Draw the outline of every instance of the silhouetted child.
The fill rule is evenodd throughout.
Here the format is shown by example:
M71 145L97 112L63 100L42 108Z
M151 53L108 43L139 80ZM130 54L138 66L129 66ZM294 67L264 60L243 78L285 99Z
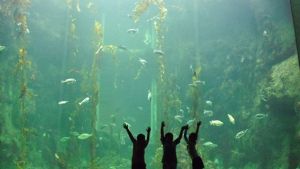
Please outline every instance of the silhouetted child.
M165 135L164 134L164 130L165 124L163 121L161 124L161 140L163 147L163 156L162 161L163 165L163 169L176 169L177 165L176 146L179 144L183 134L184 127L182 127L179 135L178 138L176 138L173 142L173 134L169 132Z
M138 134L137 138L136 140L130 131L127 124L125 123L124 122L123 126L126 130L133 144L132 164L132 169L146 169L146 165L144 157L145 153L145 149L147 146L149 142L150 132L150 127L149 127L146 129L147 133L147 138L145 141L145 135L143 134Z
M195 169L203 169L204 167L204 165L202 159L198 154L197 150L196 149L196 144L199 130L200 124L201 126L201 122L200 120L197 124L197 127L196 132L190 134L188 139L187 136L188 124L185 128L184 133L184 138L187 144L187 149L190 156L192 160L192 168Z

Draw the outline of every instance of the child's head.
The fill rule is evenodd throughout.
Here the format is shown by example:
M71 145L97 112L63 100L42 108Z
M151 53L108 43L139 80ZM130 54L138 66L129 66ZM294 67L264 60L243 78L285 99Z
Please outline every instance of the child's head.
M189 142L196 143L197 137L196 133L191 133L189 136Z
M166 142L170 142L169 143L173 141L173 134L169 132L168 133L167 132L165 136Z
M138 134L137 139L138 142L144 142L145 140L145 135L143 134Z

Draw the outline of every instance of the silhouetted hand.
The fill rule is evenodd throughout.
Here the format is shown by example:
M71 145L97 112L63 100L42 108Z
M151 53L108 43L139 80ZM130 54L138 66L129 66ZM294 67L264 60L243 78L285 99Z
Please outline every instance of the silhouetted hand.
M198 121L197 124L197 126L200 126L202 122L200 121Z
M128 129L128 124L124 123L123 126L125 129Z
M189 128L188 124L187 126L186 124L184 127L183 125L183 129L188 130Z
M161 126L164 127L165 127L165 123L166 122L162 121Z
M149 127L145 130L149 133L151 130L151 128Z

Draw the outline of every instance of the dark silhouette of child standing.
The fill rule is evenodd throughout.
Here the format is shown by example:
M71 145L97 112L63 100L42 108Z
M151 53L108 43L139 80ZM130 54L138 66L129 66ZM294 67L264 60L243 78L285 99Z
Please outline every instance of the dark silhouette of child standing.
M124 122L123 126L126 130L133 144L132 164L132 169L146 169L146 165L144 155L145 157L145 149L147 146L149 142L150 132L150 127L149 127L146 129L147 133L147 138L145 141L145 135L143 134L138 134L137 139L135 139L128 127L129 126L125 123Z
M162 161L163 165L163 169L176 169L177 165L176 146L179 144L183 134L183 131L185 127L182 127L179 135L178 138L176 138L173 142L173 134L169 132L165 135L164 134L164 130L165 124L163 121L161 124L161 140L163 147L163 156Z
M204 165L201 157L199 156L197 151L196 148L197 139L200 125L201 125L201 121L200 120L197 124L197 127L196 132L190 134L188 139L187 136L188 124L185 128L184 133L184 138L187 144L187 149L190 156L192 160L192 168L195 169L203 169L204 167Z

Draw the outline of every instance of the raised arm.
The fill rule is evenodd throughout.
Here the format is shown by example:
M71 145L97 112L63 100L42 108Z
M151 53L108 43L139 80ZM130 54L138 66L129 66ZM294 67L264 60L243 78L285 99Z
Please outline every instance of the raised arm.
M183 132L185 128L185 127L184 125L181 129L180 133L176 140L174 142L175 144L179 144L183 134Z
M161 138L160 139L162 143L165 141L164 134L164 129L165 125L164 120L161 124Z
M198 122L197 122L196 135L196 140L198 137L199 129L202 122L200 121Z
M146 145L147 146L149 142L150 138L150 134L151 128L149 126L146 130L147 132Z
M187 133L188 127L189 129L188 125L186 125L184 131L184 139L186 142L187 144L188 142Z
M130 139L131 139L132 143L136 142L136 140L129 129L128 125L125 123L124 122L123 126L127 132Z

